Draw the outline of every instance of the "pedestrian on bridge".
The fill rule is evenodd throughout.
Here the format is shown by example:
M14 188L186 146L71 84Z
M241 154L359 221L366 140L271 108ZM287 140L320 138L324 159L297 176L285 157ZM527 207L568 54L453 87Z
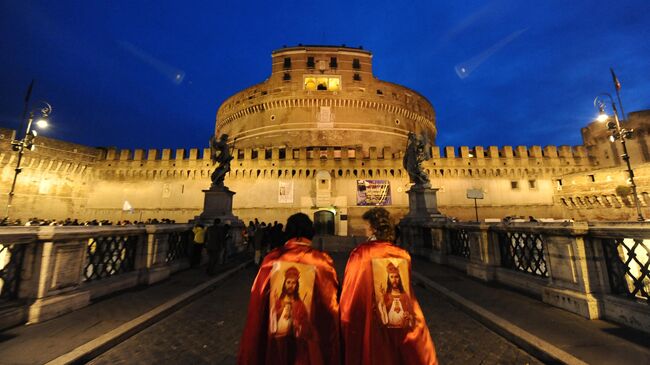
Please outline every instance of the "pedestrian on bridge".
M209 256L209 260L207 270L208 275L214 275L216 272L216 267L220 262L220 258L225 246L225 242L227 233L226 227L222 224L220 219L216 218L210 227L207 228L206 237L206 249Z
M340 302L341 328L345 364L363 365L380 364L384 365L417 364L436 365L437 361L435 348L422 312L413 290L411 279L411 258L405 250L394 245L394 228L388 211L383 208L373 208L362 215L369 240L355 247L351 253L346 267Z
M288 240L283 246L272 251L264 258L252 287L246 323L240 344L238 364L243 365L277 364L308 365L336 365L340 363L339 338L339 322L337 296L338 281L331 256L310 246L314 233L313 222L303 212L290 216L286 225L286 236Z
M191 266L195 267L201 264L201 260L203 248L205 243L205 229L202 223L197 223L192 230L193 234L193 247L191 261Z

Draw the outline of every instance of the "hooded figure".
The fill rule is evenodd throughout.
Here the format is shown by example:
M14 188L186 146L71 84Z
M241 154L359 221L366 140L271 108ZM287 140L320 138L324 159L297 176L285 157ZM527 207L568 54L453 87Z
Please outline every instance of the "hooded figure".
M290 217L286 226L287 235L289 239L283 246L272 251L264 258L252 287L246 323L240 343L238 364L245 365L279 364L298 365L336 365L340 363L339 316L337 297L338 282L332 259L328 254L311 247L311 240L314 234L313 223L305 214L299 213Z

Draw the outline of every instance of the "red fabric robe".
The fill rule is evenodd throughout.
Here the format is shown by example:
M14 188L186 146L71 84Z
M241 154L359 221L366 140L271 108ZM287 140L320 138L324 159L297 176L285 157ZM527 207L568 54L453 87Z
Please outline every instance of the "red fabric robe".
M338 281L331 257L327 254L309 246L309 241L303 238L302 242L292 239L283 246L272 251L265 257L252 287L246 324L241 340L237 364L246 365L269 364L323 365L340 364L339 315L337 296ZM299 329L295 330L293 335L278 337L271 334L269 329L270 309L270 281L273 264L278 261L291 262L314 266L316 270L311 303L311 311L309 316L302 301L295 301L292 306L291 316Z
M437 364L435 348L419 304L415 298L410 278L411 272L411 264L410 255L404 250L387 242L373 241L361 244L351 252L346 268L340 301L341 329L345 364L362 365L380 364L384 365L403 364L416 365L420 364L433 365ZM403 328L390 328L382 323L374 288L372 259L393 258L404 259L408 266L410 296L402 296L402 301L410 300L410 306L404 305L405 309L413 312L414 320L413 327L407 326ZM385 297L378 300L386 302Z

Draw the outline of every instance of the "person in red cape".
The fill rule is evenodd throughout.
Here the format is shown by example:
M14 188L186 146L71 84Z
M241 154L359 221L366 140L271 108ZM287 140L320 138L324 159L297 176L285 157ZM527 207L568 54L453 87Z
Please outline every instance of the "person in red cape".
M331 257L325 253L311 247L311 240L314 234L313 223L306 214L298 213L289 217L285 229L288 240L284 245L272 251L264 258L252 287L246 323L240 343L238 358L238 364L243 365L272 364L319 365L340 364L339 311L337 300L338 281ZM313 282L306 278L313 275Z
M382 208L373 208L362 215L369 241L359 245L351 252L345 271L340 302L340 322L343 346L344 364L364 365L379 364L383 365L416 364L437 365L436 351L419 304L414 294L410 279L411 267L410 255L404 250L392 244L394 237L394 227L391 222L389 212Z

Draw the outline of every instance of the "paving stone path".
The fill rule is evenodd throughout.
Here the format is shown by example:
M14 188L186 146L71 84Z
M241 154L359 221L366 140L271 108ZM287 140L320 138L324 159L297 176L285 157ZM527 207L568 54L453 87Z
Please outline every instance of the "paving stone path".
M255 268L248 268L224 282L221 286L152 326L127 340L92 361L91 364L142 364L146 363L167 364L235 364L241 334L245 321L250 288L256 273ZM537 360L480 324L444 299L425 289L416 286L415 291L422 307L436 347L440 364L541 364ZM345 255L336 255L337 271L341 274L346 259Z

